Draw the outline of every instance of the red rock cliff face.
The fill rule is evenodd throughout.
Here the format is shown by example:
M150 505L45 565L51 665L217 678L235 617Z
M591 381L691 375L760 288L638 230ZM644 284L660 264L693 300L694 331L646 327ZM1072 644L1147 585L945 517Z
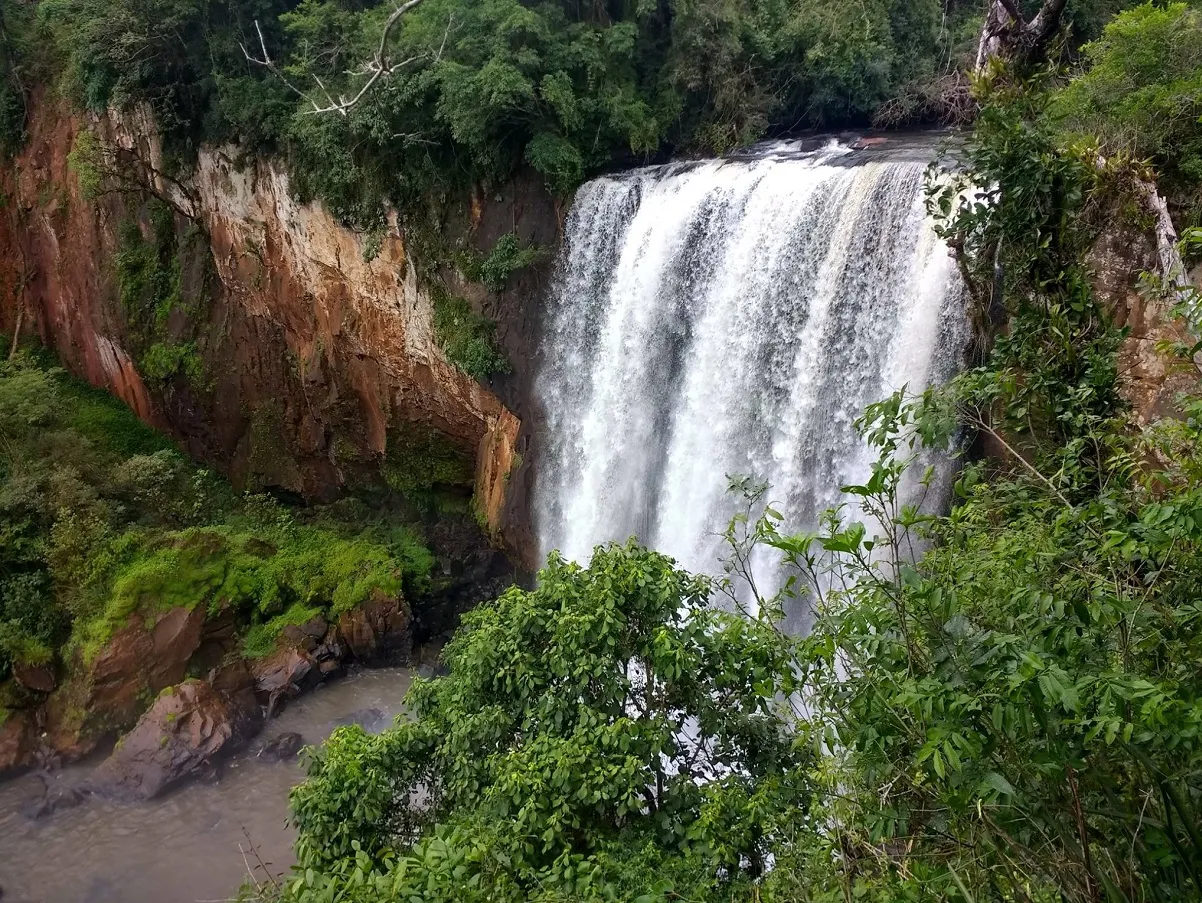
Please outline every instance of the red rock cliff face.
M267 161L239 162L233 149L204 149L184 194L158 178L158 192L173 195L206 234L211 260L183 260L184 280L203 287L202 324L190 327L206 365L206 384L198 387L177 379L166 384L143 378L134 358L130 325L117 294L112 259L119 249L118 228L130 215L130 198L116 194L87 199L67 159L78 134L87 127L160 170L161 155L150 122L136 115L86 122L42 104L35 109L28 146L0 181L7 202L0 216L0 328L11 334L20 316L25 334L36 332L74 372L120 397L146 421L174 434L191 454L227 470L234 480L278 487L316 499L332 498L344 485L374 478L391 433L416 424L432 427L476 461L477 498L495 536L503 533L506 489L521 422L495 395L449 363L432 336L430 299L418 285L414 267L395 222L369 262L364 237L341 227L320 204L298 204L291 196L286 175ZM179 230L189 227L185 217L176 216Z

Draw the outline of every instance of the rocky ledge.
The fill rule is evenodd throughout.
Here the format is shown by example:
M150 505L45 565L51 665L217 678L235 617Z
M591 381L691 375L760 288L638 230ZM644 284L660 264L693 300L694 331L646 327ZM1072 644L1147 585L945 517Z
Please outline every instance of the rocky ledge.
M246 658L233 619L220 613L207 618L203 609L172 608L150 619L135 618L90 658L80 653L69 664L66 681L58 684L53 671L30 680L0 728L0 773L80 759L120 735L115 751L99 768L93 791L123 797L150 799L181 781L212 769L220 759L245 746L279 707L354 663L369 666L409 663L413 647L412 616L405 599L398 597L380 598L338 616L333 624L320 614L304 624L284 627L268 655Z

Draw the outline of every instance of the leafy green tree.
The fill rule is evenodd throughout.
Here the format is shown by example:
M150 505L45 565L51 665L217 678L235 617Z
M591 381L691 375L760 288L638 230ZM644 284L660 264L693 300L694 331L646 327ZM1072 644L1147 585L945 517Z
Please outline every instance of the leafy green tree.
M534 591L515 589L471 613L444 655L449 676L416 683L407 700L412 717L374 738L356 727L341 729L311 757L308 779L292 793L299 865L287 888L287 899L478 900L662 898L669 889L688 898L745 891L805 817L807 755L791 729L790 699L798 689L791 665L791 644L765 619L746 618L711 606L712 583L678 570L664 556L632 546L599 547L587 569L552 556Z
M1099 39L1083 48L1088 70L1068 84L1056 99L1051 111L1066 131L1099 139L1104 153L1154 159L1167 176L1195 184L1202 180L1202 57L1202 10L1180 2L1158 8L1148 3L1120 14L1107 26Z

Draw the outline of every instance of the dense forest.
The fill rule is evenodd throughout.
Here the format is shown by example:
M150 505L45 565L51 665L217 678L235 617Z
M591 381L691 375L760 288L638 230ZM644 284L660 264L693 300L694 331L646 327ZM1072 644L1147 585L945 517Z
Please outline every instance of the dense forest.
M33 85L51 86L90 110L148 102L177 157L187 159L201 142L236 142L246 151L285 154L302 196L322 198L343 218L367 230L378 224L385 203L416 210L446 192L482 180L499 183L523 166L533 167L555 191L569 191L588 173L674 154L719 152L798 129L873 124L891 127L965 123L974 113L966 74L975 55L984 12L976 0L622 0L618 2L548 2L427 0L408 14L386 53L390 74L344 115L313 114L359 92L389 7L375 3L252 0L58 0L5 4L0 63L7 72L0 94L0 148L19 142L24 108ZM1096 37L1122 0L1081 0L1066 13L1068 47Z
M450 193L533 170L562 197L593 173L679 155L710 154L813 128L958 126L957 140L928 179L928 211L956 257L980 332L971 366L942 389L913 386L870 407L857 425L878 458L866 483L843 488L862 507L830 510L814 533L791 535L754 474L731 481L746 510L728 526L724 577L695 576L634 543L601 547L586 567L551 556L533 589L515 587L469 614L443 654L447 675L414 682L405 719L377 736L348 726L307 755L308 778L291 795L298 867L281 878L255 872L241 892L245 901L635 901L898 901L1130 903L1202 900L1202 394L1183 394L1168 417L1139 421L1124 394L1120 350L1129 333L1099 299L1089 254L1106 232L1164 235L1163 213L1177 229L1141 290L1184 324L1181 342L1157 350L1197 384L1202 298L1183 276L1202 250L1202 6L1186 2L902 0L424 0L378 48L391 4L335 0L43 0L0 8L0 153L19 150L34 96L49 91L84 110L150 104L174 167L185 168L204 142L284 159L300 197L319 199L357 231L377 230L389 205L416 222ZM433 564L416 525L361 500L295 510L197 468L112 400L69 379L40 351L6 350L0 374L0 673L97 646L143 598L234 598L250 654L319 611L334 615L379 592L422 596ZM1013 20L1062 5L1048 39L977 61L981 29L1000 7ZM921 480L931 450L961 456L950 510L934 515L900 503L902 485ZM394 488L430 490L457 461L400 460ZM758 593L750 561L769 550L794 577L776 597ZM802 596L815 610L813 628L801 638L780 631L785 603Z

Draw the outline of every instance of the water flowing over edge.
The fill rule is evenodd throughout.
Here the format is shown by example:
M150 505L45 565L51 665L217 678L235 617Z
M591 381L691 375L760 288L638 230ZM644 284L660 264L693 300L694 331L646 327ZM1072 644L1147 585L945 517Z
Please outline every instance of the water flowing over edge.
M723 552L720 536L739 504L728 491L728 474L748 474L767 481L790 530L810 529L824 509L843 500L838 487L866 479L873 456L852 425L867 405L905 385L916 391L950 378L960 367L968 333L962 284L947 248L936 236L925 210L923 161L878 159L856 166L850 148L834 143L821 150L802 154L786 145L752 158L656 167L594 180L581 188L572 207L545 314L542 358L534 391L546 418L537 466L535 514L542 555L558 548L568 559L587 561L595 544L635 536L694 571L714 573Z

